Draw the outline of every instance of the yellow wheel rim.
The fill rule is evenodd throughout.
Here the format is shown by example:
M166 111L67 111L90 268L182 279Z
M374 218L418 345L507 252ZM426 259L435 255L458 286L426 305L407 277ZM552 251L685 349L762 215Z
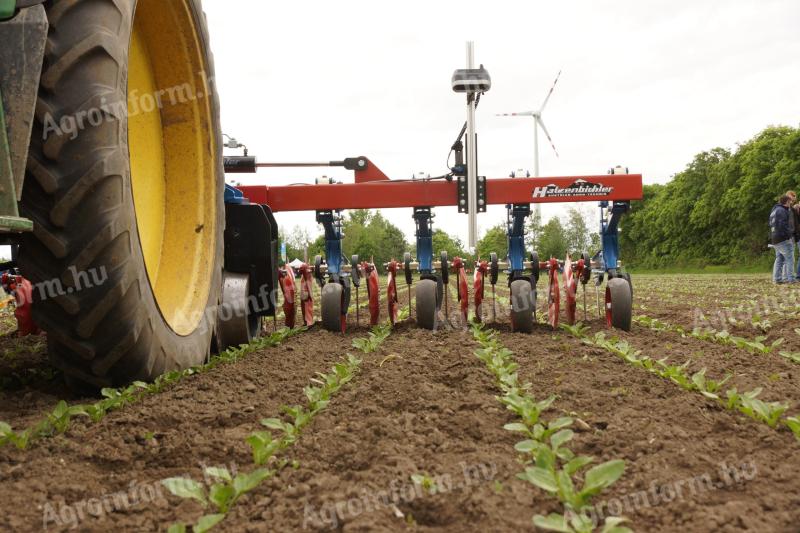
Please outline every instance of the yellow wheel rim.
M132 188L138 232L148 278L161 313L173 331L180 335L189 335L198 327L207 304L215 258L217 225L217 140L213 118L204 48L189 0L139 0L135 12L129 57L128 92L128 145L130 156Z

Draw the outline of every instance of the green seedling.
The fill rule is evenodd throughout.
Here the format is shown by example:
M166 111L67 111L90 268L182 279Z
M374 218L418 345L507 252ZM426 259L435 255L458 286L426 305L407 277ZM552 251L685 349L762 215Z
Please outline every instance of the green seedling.
M352 345L354 347L365 353L374 353L391 333L391 326L389 325L375 326L366 338L360 338L353 340Z
M251 446L254 463L259 466L265 465L274 454L283 448L283 442L281 439L275 440L271 432L267 431L255 431L245 441Z
M594 529L592 520L584 514L577 514L571 511L567 516L556 513L552 513L546 517L538 515L534 518L533 522L535 526L543 530L564 533L591 533ZM625 518L619 517L606 517L603 528L600 533L633 533L630 529L621 525L629 520Z
M764 402L756 397L762 392L761 387L740 396L738 408L741 412L754 419L760 421L767 423L770 427L775 428L781 416L788 408L788 404L777 402Z
M437 485L435 480L427 474L423 473L424 474L415 474L411 476L411 479L414 484L419 486L426 492L431 495L435 495L439 492L439 488Z
M266 479L274 475L274 471L261 468L248 473L238 474L234 478L226 468L205 468L205 474L217 481L206 491L204 486L190 479L182 478L170 478L162 481L163 485L175 496L196 501L206 508L213 507L217 512L202 517L192 528L194 532L210 530L222 521L233 505L245 494L253 490ZM169 528L171 532L186 531L186 526L182 524L176 524Z
M8 444L12 444L20 450L23 450L27 448L30 440L30 431L27 430L20 433L14 432L10 425L4 422L0 422L0 446Z
M800 440L800 417L788 417L783 421L787 426L793 433L798 440Z
M732 377L732 374L728 374L719 382L706 377L706 367L692 375L691 380L697 390L706 397L717 400L719 399L719 394L723 385L729 381Z
M751 321L751 326L756 329L758 329L766 333L772 328L772 324L769 319L762 318L758 315L754 315Z
M48 420L54 430L59 434L61 434L65 432L69 426L72 417L82 415L87 417L86 406L78 405L70 407L66 402L62 400L57 405L53 412L48 415Z
M593 458L583 456L571 459L562 467L557 466L558 449L563 443L552 442L553 448L542 447L537 454L535 466L528 467L518 477L549 493L558 497L568 511L567 516L552 514L547 517L540 515L534 516L534 524L540 527L544 525L567 524L571 527L562 531L593 532L592 521L582 512L590 503L592 498L617 481L624 472L625 466L624 461L614 460L593 467L585 473L583 485L579 490L573 482L573 476L592 462ZM561 432L553 437L551 441L558 437L565 442L572 438L571 434L561 437Z
M765 345L764 342L768 338L765 336L758 336L754 341L750 341L736 337L732 337L738 347L743 347L754 353L766 354L770 353L784 342L784 338L780 338L774 341L769 345Z
M410 317L410 312L409 307L402 307L398 312L397 322L402 322L406 320ZM411 304L412 306L413 304L413 299Z
M591 328L589 326L585 326L580 323L573 325L565 324L561 324L560 327L565 331L578 338L583 338L587 337L589 332Z
M778 354L786 359L796 364L800 364L800 352L796 352L792 353L783 351Z

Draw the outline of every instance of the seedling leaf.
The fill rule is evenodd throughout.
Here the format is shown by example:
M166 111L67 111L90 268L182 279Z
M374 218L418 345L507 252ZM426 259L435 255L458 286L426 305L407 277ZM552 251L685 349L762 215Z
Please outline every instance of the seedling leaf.
M202 486L193 480L186 478L170 478L168 479L162 480L162 484L175 496L186 499L193 499L199 502L205 507L207 507L208 503Z
M580 495L584 496L590 496L598 493L618 480L624 472L625 464L623 460L612 460L594 467L586 473L584 485Z
M248 474L239 474L233 481L233 486L236 492L237 497L252 490L259 485L262 481L271 476L273 472L267 469L257 469Z
M517 474L520 479L525 480L538 487L550 493L558 493L558 486L554 474L550 471L537 466L538 467L528 467L523 474Z
M206 474L217 479L230 482L232 478L230 474L226 468L209 467L204 470Z
M552 513L546 517L541 515L534 516L533 521L535 526L541 529L562 533L571 533L573 532L572 528L568 525L566 518L562 515L556 513Z
M206 515L200 518L197 523L193 528L193 533L205 533L210 530L218 524L225 518L225 514L209 514L211 515Z

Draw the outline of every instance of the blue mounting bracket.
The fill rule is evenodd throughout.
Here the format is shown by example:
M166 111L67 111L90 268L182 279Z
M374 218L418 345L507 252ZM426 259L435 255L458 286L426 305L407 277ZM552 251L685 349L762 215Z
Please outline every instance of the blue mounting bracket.
M417 259L419 263L419 272L424 275L433 273L433 254L432 231L432 221L433 215L430 207L415 207L413 217L416 223L416 231Z
M230 185L226 184L224 194L224 202L228 204L237 204L239 205L249 203L245 197L242 191Z
M524 270L525 252L525 221L531 212L531 208L530 204L516 204L512 205L507 205L507 227L509 260L512 279L522 276Z
M332 280L337 281L341 271L342 259L342 242L343 236L340 212L328 211L318 211L316 217L317 222L323 225L325 237L325 256L328 269L328 273Z
M600 203L600 230L602 246L602 250L599 255L601 259L602 269L607 272L611 270L616 270L619 258L619 223L622 216L630 210L630 202L624 201L616 201L609 207L609 201L604 201ZM607 216L606 210L610 211L610 217Z

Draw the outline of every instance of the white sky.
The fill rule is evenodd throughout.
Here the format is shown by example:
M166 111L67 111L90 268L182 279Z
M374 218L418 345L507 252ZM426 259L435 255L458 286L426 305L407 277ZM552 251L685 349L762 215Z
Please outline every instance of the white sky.
M495 113L539 108L559 68L564 73L543 117L561 156L557 158L541 136L541 172L543 176L601 174L618 163L644 175L646 183L663 182L683 168L697 152L717 146L734 147L769 124L800 124L800 4L797 0L593 1L548 2L538 1L408 1L401 3L354 1L265 2L261 0L205 0L222 100L223 130L246 143L260 161L329 160L366 154L392 178L408 178L415 172L446 173L445 158L465 118L465 100L448 87L453 70L465 67L465 40L476 40L476 59L492 73L493 89L483 97L478 113L480 174L503 178L516 168L533 169L533 120L495 117ZM325 173L349 181L350 173L340 170L262 171L248 183L280 184L307 181ZM466 239L466 219L453 209L439 208L436 225ZM317 233L313 213L277 214L280 225L302 224ZM414 228L410 209L388 211L389 218L411 237ZM504 219L504 209L499 207L480 217L482 230ZM559 213L564 206L544 207L545 218Z

